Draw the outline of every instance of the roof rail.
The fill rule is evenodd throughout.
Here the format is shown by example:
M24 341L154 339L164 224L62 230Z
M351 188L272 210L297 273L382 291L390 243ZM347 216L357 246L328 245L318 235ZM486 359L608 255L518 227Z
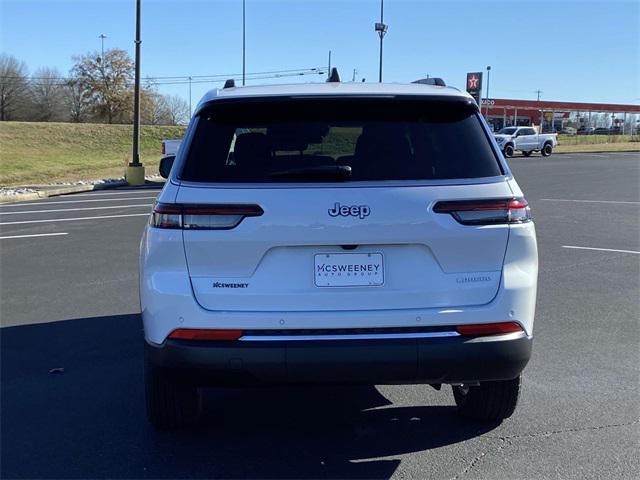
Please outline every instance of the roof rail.
M442 78L436 77L428 77L430 78L419 79L412 82L412 83L419 84L431 85L440 86L444 87L446 84Z
M233 79L227 79L224 84L223 89L232 88L236 87L235 86L235 80Z
M336 67L332 67L331 73L327 80L327 82L334 83L339 83L341 80L338 71Z

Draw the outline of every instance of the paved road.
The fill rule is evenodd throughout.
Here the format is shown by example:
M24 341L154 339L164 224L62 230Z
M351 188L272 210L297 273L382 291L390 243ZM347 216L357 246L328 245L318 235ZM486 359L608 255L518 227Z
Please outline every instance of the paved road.
M156 433L146 422L143 409L141 324L138 316L136 260L138 240L156 190L97 192L0 207L0 242L2 318L1 351L1 477L132 478L148 477L371 478L636 478L640 469L639 307L640 249L640 156L636 154L579 154L511 159L512 168L532 205L539 235L540 283L533 358L525 373L522 400L515 416L500 425L465 423L456 417L449 388L438 392L426 386L208 391L205 401L206 417L201 428L175 433ZM64 373L49 374L50 368L64 367ZM97 216L103 218L67 221L63 219ZM63 234L54 236L22 237L28 235Z

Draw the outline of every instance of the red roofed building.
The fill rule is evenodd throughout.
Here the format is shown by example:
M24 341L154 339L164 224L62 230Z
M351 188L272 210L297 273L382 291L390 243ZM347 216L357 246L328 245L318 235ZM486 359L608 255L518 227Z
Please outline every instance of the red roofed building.
M592 126L594 114L612 114L610 125L625 125L628 115L640 115L640 105L609 104L595 103L570 102L505 99L482 99L482 113L496 131L505 126L520 125L542 125L544 131L560 131L571 119L576 126Z

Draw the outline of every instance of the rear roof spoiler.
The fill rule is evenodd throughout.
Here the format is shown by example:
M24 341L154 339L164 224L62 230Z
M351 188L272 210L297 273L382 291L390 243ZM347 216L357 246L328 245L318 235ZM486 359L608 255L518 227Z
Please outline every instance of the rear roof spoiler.
M359 95L340 95L336 96L318 95L293 96L287 95L241 96L228 98L220 97L210 100L198 105L193 115L199 115L204 111L221 106L248 104L256 104L268 102L280 102L284 103L289 102L317 100L323 101L329 99L336 101L352 101L360 99L364 100L376 98L376 95ZM453 106L459 106L477 111L478 109L476 102L470 96L462 95L404 95L393 95L392 97L399 101L414 101L418 100L446 104ZM389 96L383 95L379 95L380 99L389 99Z

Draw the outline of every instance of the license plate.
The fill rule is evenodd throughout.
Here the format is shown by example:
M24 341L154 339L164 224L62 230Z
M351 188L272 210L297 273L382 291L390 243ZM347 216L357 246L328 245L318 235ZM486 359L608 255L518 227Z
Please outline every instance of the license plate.
M315 255L314 266L315 285L319 287L343 287L366 286L379 286L384 284L384 274L383 255L380 253L324 253Z

